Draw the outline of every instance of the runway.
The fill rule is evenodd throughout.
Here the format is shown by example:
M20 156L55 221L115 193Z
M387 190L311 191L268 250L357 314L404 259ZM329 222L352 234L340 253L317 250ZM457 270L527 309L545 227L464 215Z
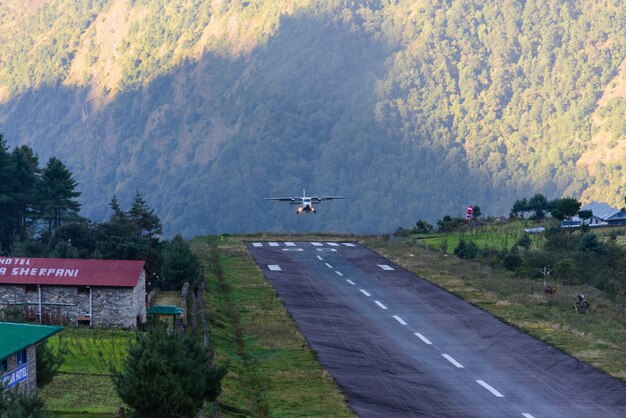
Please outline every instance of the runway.
M322 365L334 378L345 393L352 409L361 417L390 417L413 416L442 417L626 417L626 386L621 382L503 323L491 315L418 277L363 246L347 242L250 242L247 247L258 266L275 289Z

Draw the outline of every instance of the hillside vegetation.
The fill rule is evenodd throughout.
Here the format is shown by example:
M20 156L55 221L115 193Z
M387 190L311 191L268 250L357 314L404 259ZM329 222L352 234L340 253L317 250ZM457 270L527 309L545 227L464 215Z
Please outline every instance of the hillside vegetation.
M0 36L0 128L9 144L30 144L46 158L55 155L68 164L81 188L85 214L99 221L108 216L102 209L115 193L125 203L139 190L162 217L166 233L182 231L187 236L208 232L290 230L381 231L412 223L419 217L432 221L447 213L457 216L469 202L482 206L484 214L505 214L517 196L541 192L552 198L567 195L619 205L626 194L626 13L622 0L510 0L288 1L112 0L11 0L0 3L3 25ZM324 204L317 216L296 217L289 208L261 201L262 196L298 194L304 186L312 193L342 193L355 199Z

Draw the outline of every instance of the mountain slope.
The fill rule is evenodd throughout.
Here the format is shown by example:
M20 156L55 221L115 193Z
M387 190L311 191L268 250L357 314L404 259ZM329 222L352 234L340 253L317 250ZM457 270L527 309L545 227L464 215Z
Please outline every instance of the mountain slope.
M83 191L85 215L101 220L107 215L104 209L114 193L125 203L139 189L162 217L168 233L181 230L187 235L210 232L290 230L380 231L414 223L419 217L433 221L446 214L459 215L467 203L479 204L486 214L506 214L515 198L540 191L553 198L566 193L619 205L626 190L623 148L626 143L623 59L626 55L626 12L619 1L475 1L231 1L191 1L123 0L76 2L58 0L21 2L15 0L1 4L0 13L13 23L0 37L0 101L0 127L10 144L29 143L45 158L55 154L70 166ZM299 193L303 186L313 193L342 193L354 199L323 204L317 216L296 217L291 208L261 201L263 196Z

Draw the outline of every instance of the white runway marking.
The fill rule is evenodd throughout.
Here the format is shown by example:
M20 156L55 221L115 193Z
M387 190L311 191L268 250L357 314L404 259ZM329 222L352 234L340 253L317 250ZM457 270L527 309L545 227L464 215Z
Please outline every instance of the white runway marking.
M261 247L263 246L262 243L256 242L251 244L255 247Z
M376 300L375 302L381 309L385 310L388 308L385 305L380 302L381 301Z
M334 249L330 249L331 252L337 252L337 250L333 248Z
M331 242L326 243L330 246L334 247L338 247L339 245L339 244L332 242Z
M270 242L268 243L270 247L277 247L280 245L276 242Z
M477 380L475 381L486 389L490 391L494 396L499 397L504 397L504 395L503 395L494 388L482 380Z
M442 356L448 360L451 363L458 368L464 368L464 366L458 362L453 358L447 354L442 354Z
M419 338L426 344L431 345L432 343L432 342L420 333L416 332L415 335Z
M380 265L376 265L383 270L388 271L392 271L395 269L393 268L388 265L384 265L378 264Z
M355 285L355 283L349 279L346 279L347 282L352 285Z
M289 251L302 252L305 250L301 248L284 248L281 250L285 251Z
M321 261L323 261L323 258L322 257L318 255L317 258Z
M356 245L351 243L343 243L344 246L352 247L356 247Z
M528 413L522 413L522 416L526 418L534 418L534 416Z
M393 318L397 320L401 325L407 325L407 324L403 319L396 315L393 315Z
M324 245L318 242L312 242L311 244L314 246L319 247Z
M363 289L359 289L360 292L364 294L364 295L369 297L370 296L371 296L367 291Z
M328 263L325 263L325 264L327 267L332 269L334 267Z
M340 276L344 276L343 275L341 272L337 271L335 271L336 274Z
M293 247L291 246L296 246L296 244L292 242L285 242L285 245L288 246Z
M279 265L268 265L269 270L274 271L282 271Z

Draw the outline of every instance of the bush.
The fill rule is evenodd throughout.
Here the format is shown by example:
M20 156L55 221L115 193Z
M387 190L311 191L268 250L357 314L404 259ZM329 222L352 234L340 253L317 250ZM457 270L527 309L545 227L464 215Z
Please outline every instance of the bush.
M478 252L478 246L473 242L466 242L465 240L461 239L458 245L454 250L454 255L462 259L475 259Z

